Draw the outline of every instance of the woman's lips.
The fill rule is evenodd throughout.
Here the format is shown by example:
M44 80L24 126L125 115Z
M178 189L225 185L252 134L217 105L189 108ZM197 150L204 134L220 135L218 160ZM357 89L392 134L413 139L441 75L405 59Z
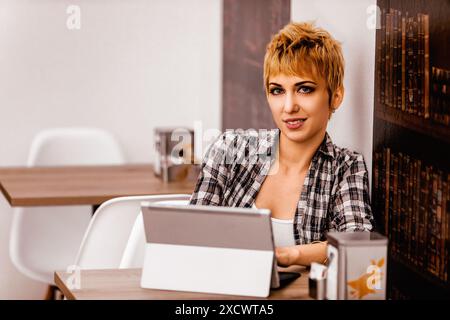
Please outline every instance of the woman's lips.
M284 120L285 124L286 124L287 128L292 130L301 128L304 124L304 122L308 119L304 118L306 119L294 119Z

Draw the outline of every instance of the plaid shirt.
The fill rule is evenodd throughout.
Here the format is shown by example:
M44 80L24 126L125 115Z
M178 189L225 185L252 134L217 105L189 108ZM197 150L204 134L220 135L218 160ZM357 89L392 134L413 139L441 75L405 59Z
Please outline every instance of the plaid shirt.
M362 155L344 148L339 148L333 144L327 132L324 139L314 155L307 173L294 217L294 237L297 245L326 240L326 231L371 231L373 226L373 220L370 204L367 169ZM251 208L254 203L259 190L272 165L278 151L279 135L279 128L256 133L256 131L226 132L220 136L209 148L203 160L200 174L195 188L190 200L191 205L208 205Z

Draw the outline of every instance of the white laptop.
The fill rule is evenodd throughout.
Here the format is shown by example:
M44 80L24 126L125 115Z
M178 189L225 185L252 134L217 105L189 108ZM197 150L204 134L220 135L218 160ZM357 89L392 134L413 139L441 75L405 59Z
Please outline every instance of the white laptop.
M299 273L278 273L276 263L270 216L270 210L264 209L220 207L195 205L181 206L143 202L142 209L146 238L146 249L141 281L141 287L145 288L210 293L263 297L268 297L271 288L278 288L282 284L298 277Z

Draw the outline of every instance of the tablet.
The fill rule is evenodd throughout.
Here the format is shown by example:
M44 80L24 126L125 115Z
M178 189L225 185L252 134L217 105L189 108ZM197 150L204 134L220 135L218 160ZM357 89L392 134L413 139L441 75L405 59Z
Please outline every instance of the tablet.
M181 284L175 290L182 288L187 288L191 291L212 292L224 291L257 296L268 296L270 288L277 288L299 277L299 273L281 273L281 280L277 268L269 209L262 209L208 206L194 205L182 206L151 203L142 203L142 211L147 244L152 252L147 253L144 263L142 287L174 288L174 283L161 284L161 277L155 279L155 272L165 272L164 266L160 265L162 261L183 264L185 268L183 281L197 277L195 282L190 282L185 285ZM216 275L203 271L203 275L199 277L199 269L207 270L216 269L228 280L219 285L216 281ZM188 262L179 257L189 257Z

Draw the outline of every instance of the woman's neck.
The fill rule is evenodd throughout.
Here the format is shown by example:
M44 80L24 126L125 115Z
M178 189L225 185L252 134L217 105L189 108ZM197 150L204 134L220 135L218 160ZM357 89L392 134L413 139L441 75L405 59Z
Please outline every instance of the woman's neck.
M285 173L302 173L307 170L315 153L325 137L325 129L306 141L302 142L296 142L289 139L282 133L280 131L279 152L279 168Z

